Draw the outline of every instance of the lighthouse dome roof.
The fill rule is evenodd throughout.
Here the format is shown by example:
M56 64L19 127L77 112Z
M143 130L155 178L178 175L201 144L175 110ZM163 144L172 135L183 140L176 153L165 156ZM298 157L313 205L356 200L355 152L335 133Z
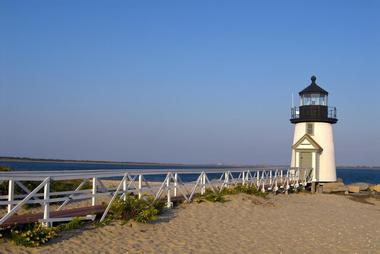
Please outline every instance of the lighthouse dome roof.
M328 95L328 92L316 84L316 78L317 77L313 76L311 78L312 83L307 87L300 92L299 91L299 95L312 94L319 94Z

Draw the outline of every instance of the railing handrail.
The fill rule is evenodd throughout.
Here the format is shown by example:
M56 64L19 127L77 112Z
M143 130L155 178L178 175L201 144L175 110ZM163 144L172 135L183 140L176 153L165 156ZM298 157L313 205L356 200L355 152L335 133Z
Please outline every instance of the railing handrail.
M204 168L182 169L160 168L162 169L108 169L86 170L68 170L30 171L14 171L0 172L0 181L13 180L25 180L23 181L32 180L40 180L49 177L53 180L67 180L84 178L103 177L107 178L110 177L115 177L122 176L126 173L133 175L163 175L169 172L183 174L196 174L201 172L212 173L221 173L227 170L233 172L240 172L243 170L259 171L266 170L274 170L279 169L286 170L290 167L262 167L258 168L252 167L233 167L229 168L227 167L225 168Z

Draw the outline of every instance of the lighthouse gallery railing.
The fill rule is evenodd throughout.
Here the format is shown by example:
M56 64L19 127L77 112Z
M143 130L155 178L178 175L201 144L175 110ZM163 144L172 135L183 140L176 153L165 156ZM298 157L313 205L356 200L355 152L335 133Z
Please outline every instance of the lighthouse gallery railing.
M291 119L298 119L301 117L312 118L321 117L331 119L336 119L337 117L337 111L336 107L331 107L316 105L307 105L309 106L293 107L291 109ZM301 107L304 107L304 111L302 113Z

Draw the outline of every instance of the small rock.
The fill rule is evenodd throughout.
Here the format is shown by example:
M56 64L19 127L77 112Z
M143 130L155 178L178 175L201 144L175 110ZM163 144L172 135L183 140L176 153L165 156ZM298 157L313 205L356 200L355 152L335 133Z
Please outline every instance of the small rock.
M343 182L332 182L328 183L323 183L322 191L325 193L342 192L348 191L347 190L347 186L345 186Z
M360 191L360 187L356 185L349 185L348 187L348 191L352 193L359 193Z
M337 179L336 183L337 182L343 183L343 179L341 178L337 178Z
M380 192L380 184L375 185L371 186L368 188L372 191Z
M351 186L356 186L358 187L360 191L364 191L368 189L369 188L369 184L368 183L364 183L360 182L359 183L355 183L348 185Z

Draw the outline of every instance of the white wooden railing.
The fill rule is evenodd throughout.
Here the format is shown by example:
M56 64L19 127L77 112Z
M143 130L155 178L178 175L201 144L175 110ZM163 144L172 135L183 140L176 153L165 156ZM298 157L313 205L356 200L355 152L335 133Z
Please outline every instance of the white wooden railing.
M86 200L91 200L91 205L96 206L98 197L105 196L112 196L100 220L105 218L113 200L118 197L125 198L128 192L132 192L142 198L144 194L153 195L155 200L164 198L168 207L172 207L172 197L179 197L188 202L192 201L195 193L204 194L206 188L216 191L220 191L224 188L228 188L237 184L252 185L263 192L287 192L291 189L303 188L312 181L312 170L301 168L224 168L209 168L205 169L148 169L124 170L120 169L86 170L48 171L22 171L0 172L0 182L8 181L8 194L0 196L0 207L7 207L7 212L0 220L0 226L20 209L24 204L40 204L43 208L43 224L48 226L57 221L66 221L73 218L50 218L51 204L58 204L57 212L71 202ZM50 181L63 181L77 179L83 180L73 191L50 191ZM104 185L103 181L109 179L118 180L118 188L108 188ZM40 183L33 190L29 190L25 185L26 180ZM15 195L15 185L25 193ZM87 182L91 183L91 189L81 189ZM195 177L196 181L185 181L189 176ZM148 179L153 177L162 179L158 182Z

